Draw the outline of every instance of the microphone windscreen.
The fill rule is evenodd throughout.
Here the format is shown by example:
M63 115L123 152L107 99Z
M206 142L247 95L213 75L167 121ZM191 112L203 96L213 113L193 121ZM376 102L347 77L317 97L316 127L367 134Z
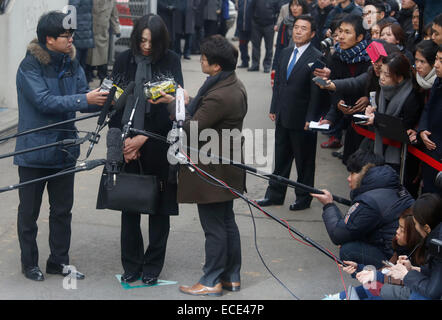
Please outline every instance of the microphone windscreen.
M121 140L122 133L120 129L116 128L111 128L108 130L106 143L107 149L107 161L112 162L118 162L122 161L123 155L123 150L122 138Z
M131 113L136 101L136 99L134 95L132 94L128 96L124 111L122 119L122 124L123 126L127 124L129 122Z
M114 111L118 111L124 108L125 107L127 102L128 96L132 94L134 90L135 86L135 82L133 81L129 83L129 84L126 88L123 93L117 101L114 107Z

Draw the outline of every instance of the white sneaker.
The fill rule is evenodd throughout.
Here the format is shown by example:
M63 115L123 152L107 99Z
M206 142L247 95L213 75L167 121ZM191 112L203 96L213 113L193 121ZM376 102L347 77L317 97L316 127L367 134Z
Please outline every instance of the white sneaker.
M325 297L321 300L343 300L340 297L340 293L336 293L336 294L325 295Z

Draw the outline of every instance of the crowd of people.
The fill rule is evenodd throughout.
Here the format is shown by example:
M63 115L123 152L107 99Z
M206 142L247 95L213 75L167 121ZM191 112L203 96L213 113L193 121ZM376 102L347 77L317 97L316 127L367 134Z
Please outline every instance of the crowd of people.
M295 202L288 207L292 212L307 209L315 198L323 204L323 219L330 238L339 248L340 259L344 261L344 269L364 284L355 290L361 299L440 299L442 295L442 259L438 245L442 239L442 202L433 163L408 155L405 163L399 146L386 139L381 123L388 116L402 121L408 143L421 150L437 164L442 160L441 102L442 54L442 9L430 1L330 0L237 0L238 17L235 32L239 40L239 51L225 38L228 0L186 1L158 0L158 14L144 15L135 22L130 40L130 48L116 58L111 78L135 83L134 96L139 103L134 116L134 128L166 136L173 126L175 97L165 93L158 100L146 99L143 88L145 83L167 72L184 89L180 58L189 59L191 54L200 54L201 71L209 76L193 99L185 90L186 116L183 129L190 131L190 121L198 121L200 131L209 127L220 133L225 129L241 129L247 112L247 91L235 71L237 67L253 72L259 71L261 63L261 40L265 41L263 71L272 75L272 99L268 116L275 124L275 175L289 178L294 159L298 183L314 187L317 133L309 127L314 120L329 127L323 133L330 137L320 147L342 149L335 152L349 172L351 206L344 215L334 203L332 193L312 194L299 187L295 188ZM193 285L178 288L184 294L220 296L224 290L240 291L241 243L233 209L234 194L227 189L221 190L183 166L178 170L167 161L167 145L141 135L129 135L124 141L122 153L126 172L156 176L161 186L157 212L149 215L149 245L145 251L140 224L141 212L123 211L121 217L121 260L124 271L121 280L128 283L140 280L147 285L155 285L163 268L171 216L179 214L179 203L196 203L205 238L205 262L201 279ZM75 117L75 112L92 112L100 109L107 101L107 93L97 89L90 91L91 68L96 65L101 81L107 76L107 50L110 26L119 34L114 0L73 1L82 20L76 31L63 26L66 13L51 12L40 17L36 39L31 42L17 73L19 132ZM50 205L50 255L47 261L46 273L68 275L73 197L74 174L58 178L27 186L19 190L20 201L17 222L23 274L30 279L43 282L44 276L38 266L37 222L44 189L48 188ZM79 145L62 150L58 148L16 155L14 159L22 182L57 173L75 165L79 152ZM75 125L69 125L65 130L33 133L17 139L16 151L75 137ZM245 174L227 165L202 166L241 194L245 191ZM262 207L284 204L288 187L270 180L264 199L255 202ZM109 127L122 129L124 115L121 109L111 120ZM327 298L346 299L349 293L345 291ZM392 264L378 272L384 265L388 260ZM86 276L77 271L77 280ZM249 41L253 47L250 60Z
M303 210L310 207L313 197L323 204L323 218L326 229L333 243L339 246L339 255L346 265L344 270L355 275L364 285L355 290L361 299L439 299L442 293L442 257L430 252L429 236L440 240L440 225L442 214L438 203L434 207L432 223L425 223L420 215L425 204L431 209L431 202L440 203L436 177L442 157L439 123L442 103L440 81L442 74L442 43L439 32L442 25L442 8L433 7L425 2L406 0L401 2L373 0L359 1L348 0L328 1L291 0L280 7L279 18L274 14L274 30L277 34L275 52L270 70L267 57L263 62L264 72L272 71L273 93L269 116L275 123L275 166L273 174L289 178L293 160L295 160L298 183L314 187L317 130L310 130L310 121L316 121L329 127L324 133L330 138L321 144L321 148L340 149L332 154L341 159L349 172L351 207L344 215L334 203L332 194L324 189L322 194L310 194L300 187L295 188L295 202L288 207L292 211ZM262 207L284 204L287 188L276 181L270 181L264 198L256 202ZM406 213L414 218L415 229L407 232L421 235L426 240L409 245L397 235ZM380 270L392 257L394 265L384 273L395 281L401 280L400 292L379 280L376 287L375 271L366 276L365 265ZM411 145L432 158L424 161L409 153L405 158L400 143ZM252 33L256 23L263 20L251 6ZM414 245L420 246L419 263L410 251ZM259 71L259 60L252 59L251 71ZM345 299L348 293L343 292L326 298ZM402 241L401 249L409 253L397 255L398 241ZM399 134L393 130L400 130L404 140L392 142ZM427 232L421 232L423 224L427 224ZM419 266L411 267L410 258ZM261 44L253 44L253 52ZM269 17L271 5L266 6ZM420 272L418 276L410 270Z

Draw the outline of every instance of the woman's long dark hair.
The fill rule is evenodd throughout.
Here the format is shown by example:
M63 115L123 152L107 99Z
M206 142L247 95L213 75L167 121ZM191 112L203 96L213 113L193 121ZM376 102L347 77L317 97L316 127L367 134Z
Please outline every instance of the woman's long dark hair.
M412 209L409 208L403 212L399 218L404 220L404 232L405 232L407 255L411 253L415 248L415 250L410 259L414 265L423 265L425 262L425 247L422 238L415 228L413 217ZM397 242L396 238L394 238L392 244L393 249L397 250L399 246Z
M160 16L153 14L150 14L143 16L136 21L133 28L130 39L130 47L132 51L135 55L141 54L140 46L141 42L142 34L145 29L149 29L151 33L152 49L152 57L154 62L159 60L163 56L165 55L169 47L170 41L169 34L166 26L164 22Z

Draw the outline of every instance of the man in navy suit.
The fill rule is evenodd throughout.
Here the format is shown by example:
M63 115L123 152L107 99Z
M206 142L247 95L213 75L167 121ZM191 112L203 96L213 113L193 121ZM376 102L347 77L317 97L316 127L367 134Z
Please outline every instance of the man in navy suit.
M295 159L297 171L297 182L313 187L314 181L317 136L316 132L308 131L308 123L312 120L319 120L321 109L319 105L321 92L312 80L313 76L309 64L316 62L323 55L311 44L316 32L314 19L309 16L301 15L295 19L292 36L295 45L284 49L277 64L275 71L275 81L269 118L276 123L275 140L275 168L273 174L289 178L293 160ZM270 182L264 199L258 201L259 206L280 205L284 203L287 186L271 181ZM296 202L290 206L290 211L301 210L309 208L312 198L307 191L295 188Z

